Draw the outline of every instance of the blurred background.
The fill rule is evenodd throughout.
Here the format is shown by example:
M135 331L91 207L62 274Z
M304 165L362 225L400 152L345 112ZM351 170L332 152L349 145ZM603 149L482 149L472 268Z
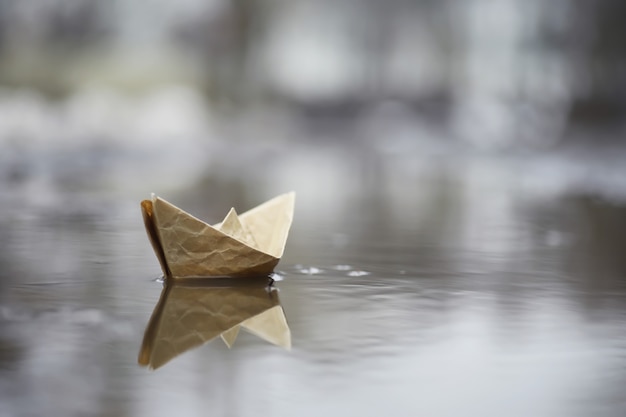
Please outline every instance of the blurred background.
M186 0L175 3L151 0L138 4L124 0L101 2L90 0L36 0L27 2L3 0L0 7L0 83L2 87L2 145L10 149L26 147L29 142L115 145L148 142L157 147L159 139L205 142L235 138L272 142L284 136L290 142L321 135L310 123L321 123L344 129L339 140L355 136L359 142L390 149L394 144L429 139L439 142L457 141L481 149L545 149L565 140L574 141L577 128L618 129L603 142L616 142L623 124L625 89L622 16L625 8L620 1L515 1L350 1L327 2L263 0L256 2L209 0ZM251 130L218 134L214 129L226 119L228 126L236 125ZM385 137L370 133L375 127L385 132ZM290 127L303 131L284 131Z
M203 415L207 409L223 415L339 415L377 415L390 411L400 415L623 416L626 355L626 239L626 2L618 0L255 0L0 0L0 416ZM136 357L145 325L160 293L158 265L144 233L138 203L154 192L199 217L216 224L232 205L240 212L289 189L297 192L295 223L279 270L281 297L292 331L294 349L290 354L245 337L241 348L203 347L152 374L136 366Z
M217 0L149 1L40 0L24 1L1 0L0 7L0 140L5 178L22 179L48 163L37 159L53 160L58 152L88 152L90 163L74 160L71 165L89 164L89 169L103 170L104 160L113 152L136 159L164 158L191 178L213 169L206 161L222 145L235 141L282 149L299 145L340 143L353 150L422 154L432 152L503 152L507 155L531 152L544 156L578 151L582 147L603 159L593 169L606 170L605 158L622 159L625 101L623 1L556 0L551 2L507 0L436 1L293 1L265 0L254 2ZM623 174L603 172L602 190L618 192L607 178ZM141 176L144 166L132 175Z

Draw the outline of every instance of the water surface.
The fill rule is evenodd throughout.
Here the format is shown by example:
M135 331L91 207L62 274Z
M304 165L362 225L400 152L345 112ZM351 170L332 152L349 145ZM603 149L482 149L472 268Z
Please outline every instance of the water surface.
M232 203L240 212L291 187L299 193L295 220L276 284L291 333L292 350L285 350L244 331L230 350L218 339L180 355L154 372L138 365L137 358L146 326L162 290L158 264L144 232L138 205L142 196L134 189L89 188L81 184L35 195L4 185L0 234L0 416L170 416L223 415L227 416L414 415L451 416L625 416L624 388L626 381L626 207L588 193L537 191L487 175L478 180L464 171L431 168L410 176L386 165L381 170L367 161L353 168L362 175L347 181L343 167L333 189L298 177L269 186L273 173L263 175L258 183L203 181L162 195L206 221L218 222ZM320 171L321 181L333 175Z

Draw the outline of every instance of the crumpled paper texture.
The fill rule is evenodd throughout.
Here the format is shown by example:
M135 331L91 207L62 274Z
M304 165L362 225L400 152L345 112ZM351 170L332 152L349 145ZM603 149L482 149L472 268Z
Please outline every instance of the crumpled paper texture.
M146 230L165 276L175 277L240 276L267 275L272 272L282 256L293 217L295 193L291 192L277 197L240 215L232 208L222 223L211 226L159 197L153 196L152 200L144 200L141 204Z
M269 342L287 349L291 348L291 334L276 290L260 285L243 285L232 287L192 286L175 282L165 286L146 329L138 360L141 365L156 369L188 350L206 343L220 336L229 347L233 345L241 327Z

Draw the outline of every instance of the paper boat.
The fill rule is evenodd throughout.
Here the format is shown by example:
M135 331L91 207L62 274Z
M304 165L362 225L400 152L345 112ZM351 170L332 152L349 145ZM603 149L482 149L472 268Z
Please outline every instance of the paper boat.
M189 277L228 276L249 276L270 274L282 256L293 217L295 193L291 192L272 199L240 215L232 208L223 221L212 226L194 217L181 209L162 199L153 195L151 200L142 200L141 205L146 230L165 276L177 278Z
M160 367L175 357L193 348L204 344L220 336L229 348L233 345L241 327L271 343L287 349L291 349L291 334L275 288L267 287L267 280L262 285L212 286L186 285L177 281L166 283L146 329L138 360L139 364L155 369Z

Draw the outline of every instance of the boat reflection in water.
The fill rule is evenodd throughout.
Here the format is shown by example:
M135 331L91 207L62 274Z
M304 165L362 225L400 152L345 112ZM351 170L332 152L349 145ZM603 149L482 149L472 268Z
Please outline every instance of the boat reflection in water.
M140 365L156 369L162 366L175 357L191 349L204 344L219 336L229 348L234 344L240 329L243 328L269 342L287 349L291 348L291 335L284 313L279 301L278 290L269 284L267 277L262 279L219 279L178 281L174 282L166 281L162 293L146 328L138 360Z

